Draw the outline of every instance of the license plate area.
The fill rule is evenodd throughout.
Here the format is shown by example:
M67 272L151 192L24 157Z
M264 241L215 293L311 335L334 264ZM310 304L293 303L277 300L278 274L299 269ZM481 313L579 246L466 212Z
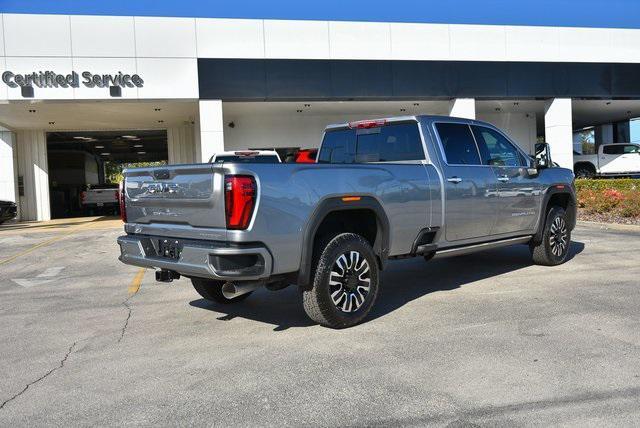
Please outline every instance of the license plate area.
M174 260L178 260L181 255L183 245L179 240L171 239L159 239L158 244L158 256L164 258Z

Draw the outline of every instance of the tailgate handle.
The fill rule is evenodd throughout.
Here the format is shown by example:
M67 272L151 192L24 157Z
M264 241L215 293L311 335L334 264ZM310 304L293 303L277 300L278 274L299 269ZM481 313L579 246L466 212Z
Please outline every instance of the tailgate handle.
M156 170L158 171L154 171L154 177L157 179L168 179L170 178L170 174L169 170Z

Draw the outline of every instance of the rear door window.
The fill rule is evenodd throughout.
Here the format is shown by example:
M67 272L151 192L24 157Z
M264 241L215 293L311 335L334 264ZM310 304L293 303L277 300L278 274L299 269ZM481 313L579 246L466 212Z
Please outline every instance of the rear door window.
M370 129L346 129L326 132L318 158L318 163L356 163L379 162L391 162L421 160L425 159L422 143L417 122L392 124Z
M471 131L468 125L456 123L436 123L436 128L442 144L447 164L452 165L481 165L480 157Z

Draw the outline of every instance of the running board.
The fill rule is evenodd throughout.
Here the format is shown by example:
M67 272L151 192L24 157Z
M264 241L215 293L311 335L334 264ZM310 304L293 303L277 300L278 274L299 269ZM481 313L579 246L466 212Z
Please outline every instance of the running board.
M476 252L486 250L508 246L516 244L527 243L532 239L532 236L528 235L523 237L512 238L489 242L482 243L459 247L439 250L436 253L434 257L436 258L454 256L462 255Z

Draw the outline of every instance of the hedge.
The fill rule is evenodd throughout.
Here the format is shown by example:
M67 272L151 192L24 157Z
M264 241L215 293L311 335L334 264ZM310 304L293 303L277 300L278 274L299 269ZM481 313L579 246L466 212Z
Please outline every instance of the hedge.
M602 191L608 189L613 189L623 191L627 191L640 190L640 179L622 178L624 179L576 179L575 182L577 191L584 190L593 190Z
M578 179L576 183L578 202L578 206L587 214L596 214L607 215L615 219L616 217L627 218L640 219L640 179Z

